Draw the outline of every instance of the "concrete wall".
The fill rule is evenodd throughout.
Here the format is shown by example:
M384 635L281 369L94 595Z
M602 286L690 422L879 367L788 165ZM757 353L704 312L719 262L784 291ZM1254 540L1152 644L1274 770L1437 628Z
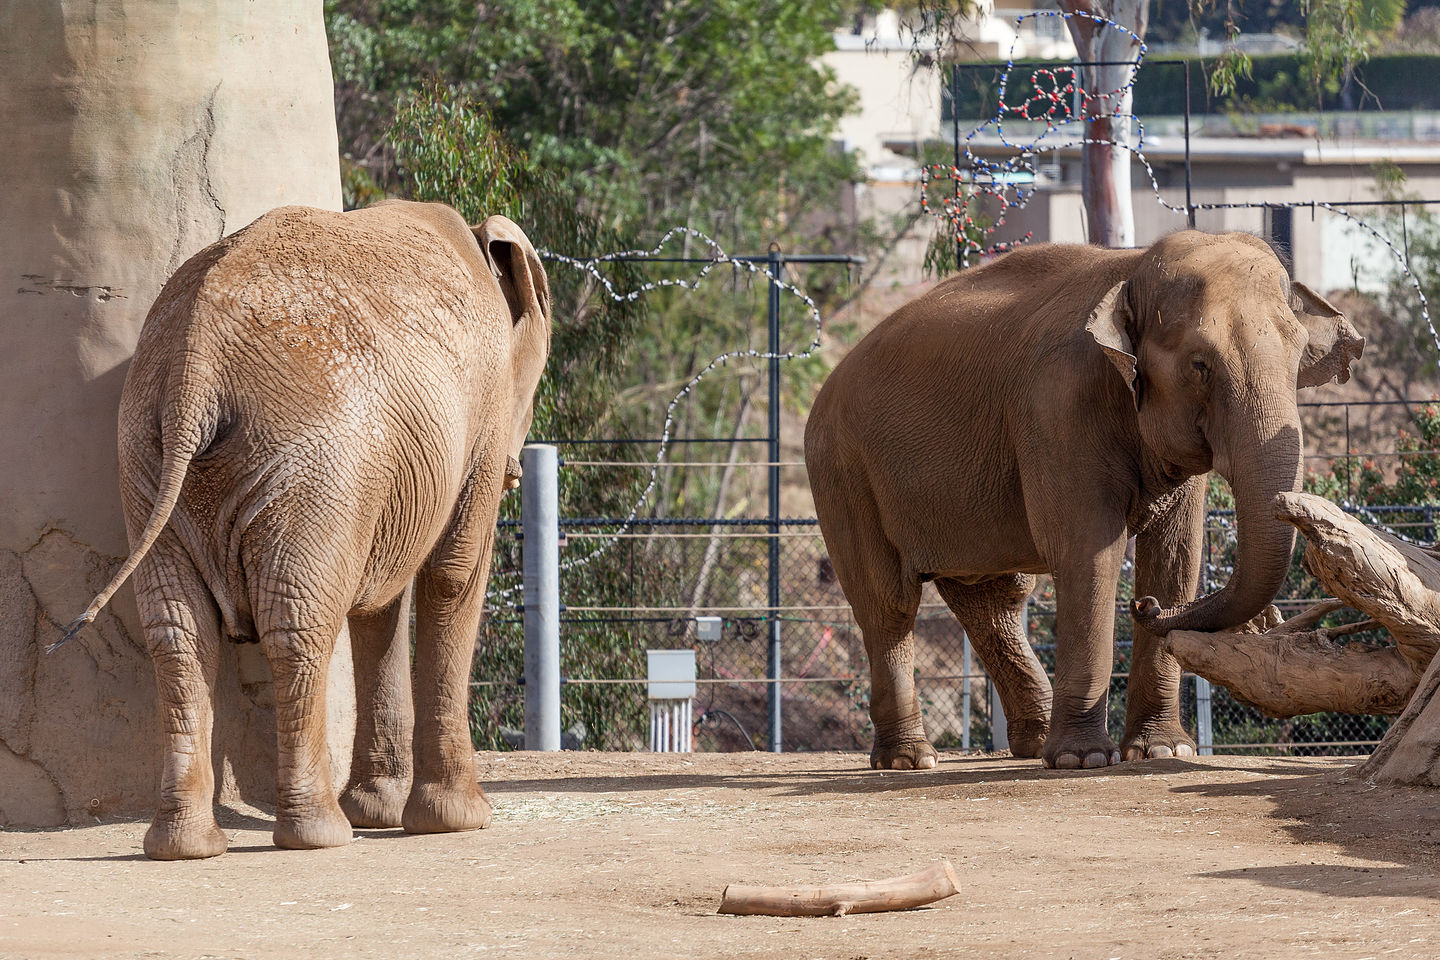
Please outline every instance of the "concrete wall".
M149 305L171 272L198 249L282 203L303 203L339 209L340 193L332 85L320 0L188 0L184 4L117 0L0 1L0 295L0 504L0 823L46 825L106 814L149 811L158 785L159 742L152 675L128 587L88 630L52 656L42 650L86 605L128 551L117 487L116 412L129 358ZM268 669L253 650L227 647L217 714L217 762L225 788L261 800L273 793L274 732ZM336 660L336 730L346 730L348 644Z

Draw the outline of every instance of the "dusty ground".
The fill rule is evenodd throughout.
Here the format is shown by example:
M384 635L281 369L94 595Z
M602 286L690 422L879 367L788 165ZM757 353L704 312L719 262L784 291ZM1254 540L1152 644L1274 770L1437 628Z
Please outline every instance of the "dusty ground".
M1440 793L1374 788L1347 778L1344 761L1216 758L1130 763L1115 773L1050 773L1034 762L947 756L936 771L885 774L869 771L860 755L752 754L669 756L594 754L479 754L478 765L497 810L494 826L478 834L420 837L370 830L345 849L284 852L270 846L269 823L258 811L226 813L231 852L210 862L154 863L139 855L144 823L110 822L68 831L0 832L0 957L436 958L488 954L533 957L1018 957L1433 958L1440 955ZM802 920L714 915L725 883L813 883L886 877L913 871L943 857L951 860L964 886L960 896L912 912Z

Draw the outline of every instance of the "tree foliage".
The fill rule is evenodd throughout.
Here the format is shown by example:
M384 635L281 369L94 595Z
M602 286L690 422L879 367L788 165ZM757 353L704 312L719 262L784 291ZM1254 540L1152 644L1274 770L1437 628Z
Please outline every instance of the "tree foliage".
M652 244L670 226L684 225L713 234L731 250L762 253L772 240L788 250L822 251L844 243L816 227L810 212L830 209L858 172L854 157L834 148L833 133L852 96L820 59L853 6L833 0L806 0L780 5L751 0L511 0L503 4L434 0L326 0L348 205L364 204L389 194L451 203L472 223L499 212L519 222L538 247L579 258ZM715 354L741 345L764 346L765 281L721 268L695 293L674 287L615 301L586 273L552 261L548 268L555 302L552 353L538 396L532 437L576 439L655 432L668 397ZM510 595L494 603L477 648L471 725L478 744L500 746L499 726L519 727L521 702L510 684L521 672L521 633ZM630 541L601 561L575 566L561 576L564 594L598 606L633 604L635 585L674 579L658 549ZM681 408L677 433L743 435L763 424L750 395L764 383L751 364L738 364L705 382ZM643 645L627 623L599 622L566 629L561 670L569 677L632 677L643 674ZM562 723L587 727L587 744L622 745L643 704L625 685L565 685ZM625 516L648 477L646 470L566 466L561 486L562 516ZM674 483L668 471L649 509L705 514L728 509L710 471L687 471ZM607 263L601 269L622 295L661 278L679 279L696 268ZM492 580L495 590L516 585L520 546L501 523ZM808 316L786 298L786 350L809 343ZM632 461L654 457L652 447L604 447L593 458ZM683 239L665 253L706 254L692 239ZM810 390L821 371L812 363L797 365ZM581 539L564 553L572 561L596 546ZM518 497L510 497L502 521L518 514Z
M1212 92L1220 96L1233 95L1237 80L1252 78L1252 59L1233 42L1244 32L1277 32L1295 36L1300 42L1299 53L1304 64L1302 72L1317 106L1327 90L1336 90L1349 85L1355 68L1376 52L1383 38L1391 34L1404 18L1407 0L1188 0L1188 26L1191 34L1203 29L1223 35L1228 44L1209 75ZM1183 33L1176 16L1176 5L1156 4L1161 33Z
M497 125L538 164L555 172L577 203L610 226L660 223L673 217L734 240L784 239L793 217L818 203L831 203L838 185L857 175L854 159L832 148L834 126L851 104L851 94L818 59L832 44L830 31L848 16L852 5L833 0L773 4L757 0L634 0L609 4L584 0L515 0L497 5L453 0L327 0L343 153L382 186L394 186L393 150L383 135L398 104L428 78L486 107Z

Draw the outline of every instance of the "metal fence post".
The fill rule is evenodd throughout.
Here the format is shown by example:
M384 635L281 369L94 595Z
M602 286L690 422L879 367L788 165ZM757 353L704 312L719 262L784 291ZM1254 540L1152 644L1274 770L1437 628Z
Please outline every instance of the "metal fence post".
M1191 131L1191 96L1190 63L1186 58L1184 65L1184 140L1185 151L1184 158L1187 226L1191 229L1196 229L1196 212L1192 197Z
M537 444L524 447L521 454L522 472L523 585L524 593L524 670L525 678L524 729L526 750L556 751L561 747L560 699L558 469L557 447Z
M769 751L782 752L781 627L779 618L780 592L779 518L780 514L780 418L780 281L782 262L778 246L772 242L769 250L768 351L770 356L768 368L769 405L768 416L768 508L769 512L768 577L768 622L769 628L768 685Z
M1198 751L1199 755L1206 756L1213 755L1213 735L1212 690L1210 682L1206 679L1196 675L1195 682Z
M954 169L952 173L955 208L957 212L960 208L962 195L962 187L959 171L961 160L961 146L960 125L958 113L959 105L959 94L960 66L952 63L951 78L951 97L952 129L954 153ZM955 237L956 251L956 273L961 269L964 258L964 247L965 237L961 229Z
M972 656L971 646L967 631L961 626L962 648L962 684L961 707L962 718L961 745L962 750L969 751L971 746L972 695L970 680Z
M991 738L991 748L997 751L1009 749L1008 738L1008 725L998 689L992 677L987 676L987 685L989 697Z

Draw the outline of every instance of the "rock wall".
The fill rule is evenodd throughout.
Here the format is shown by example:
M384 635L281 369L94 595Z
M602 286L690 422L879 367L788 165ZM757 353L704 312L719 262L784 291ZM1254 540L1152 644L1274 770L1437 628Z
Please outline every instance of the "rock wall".
M51 656L43 650L80 613L128 551L117 486L116 414L129 358L149 306L167 277L195 251L278 205L294 202L339 209L341 203L332 83L320 0L63 0L0 0L0 301L0 688L0 825L54 825L106 814L148 813L158 785L160 750L152 674L128 586L92 626ZM258 803L273 797L274 712L267 667L254 646L226 647L217 706L216 761L221 789ZM331 669L332 762L347 767L354 712L347 639L343 637Z

